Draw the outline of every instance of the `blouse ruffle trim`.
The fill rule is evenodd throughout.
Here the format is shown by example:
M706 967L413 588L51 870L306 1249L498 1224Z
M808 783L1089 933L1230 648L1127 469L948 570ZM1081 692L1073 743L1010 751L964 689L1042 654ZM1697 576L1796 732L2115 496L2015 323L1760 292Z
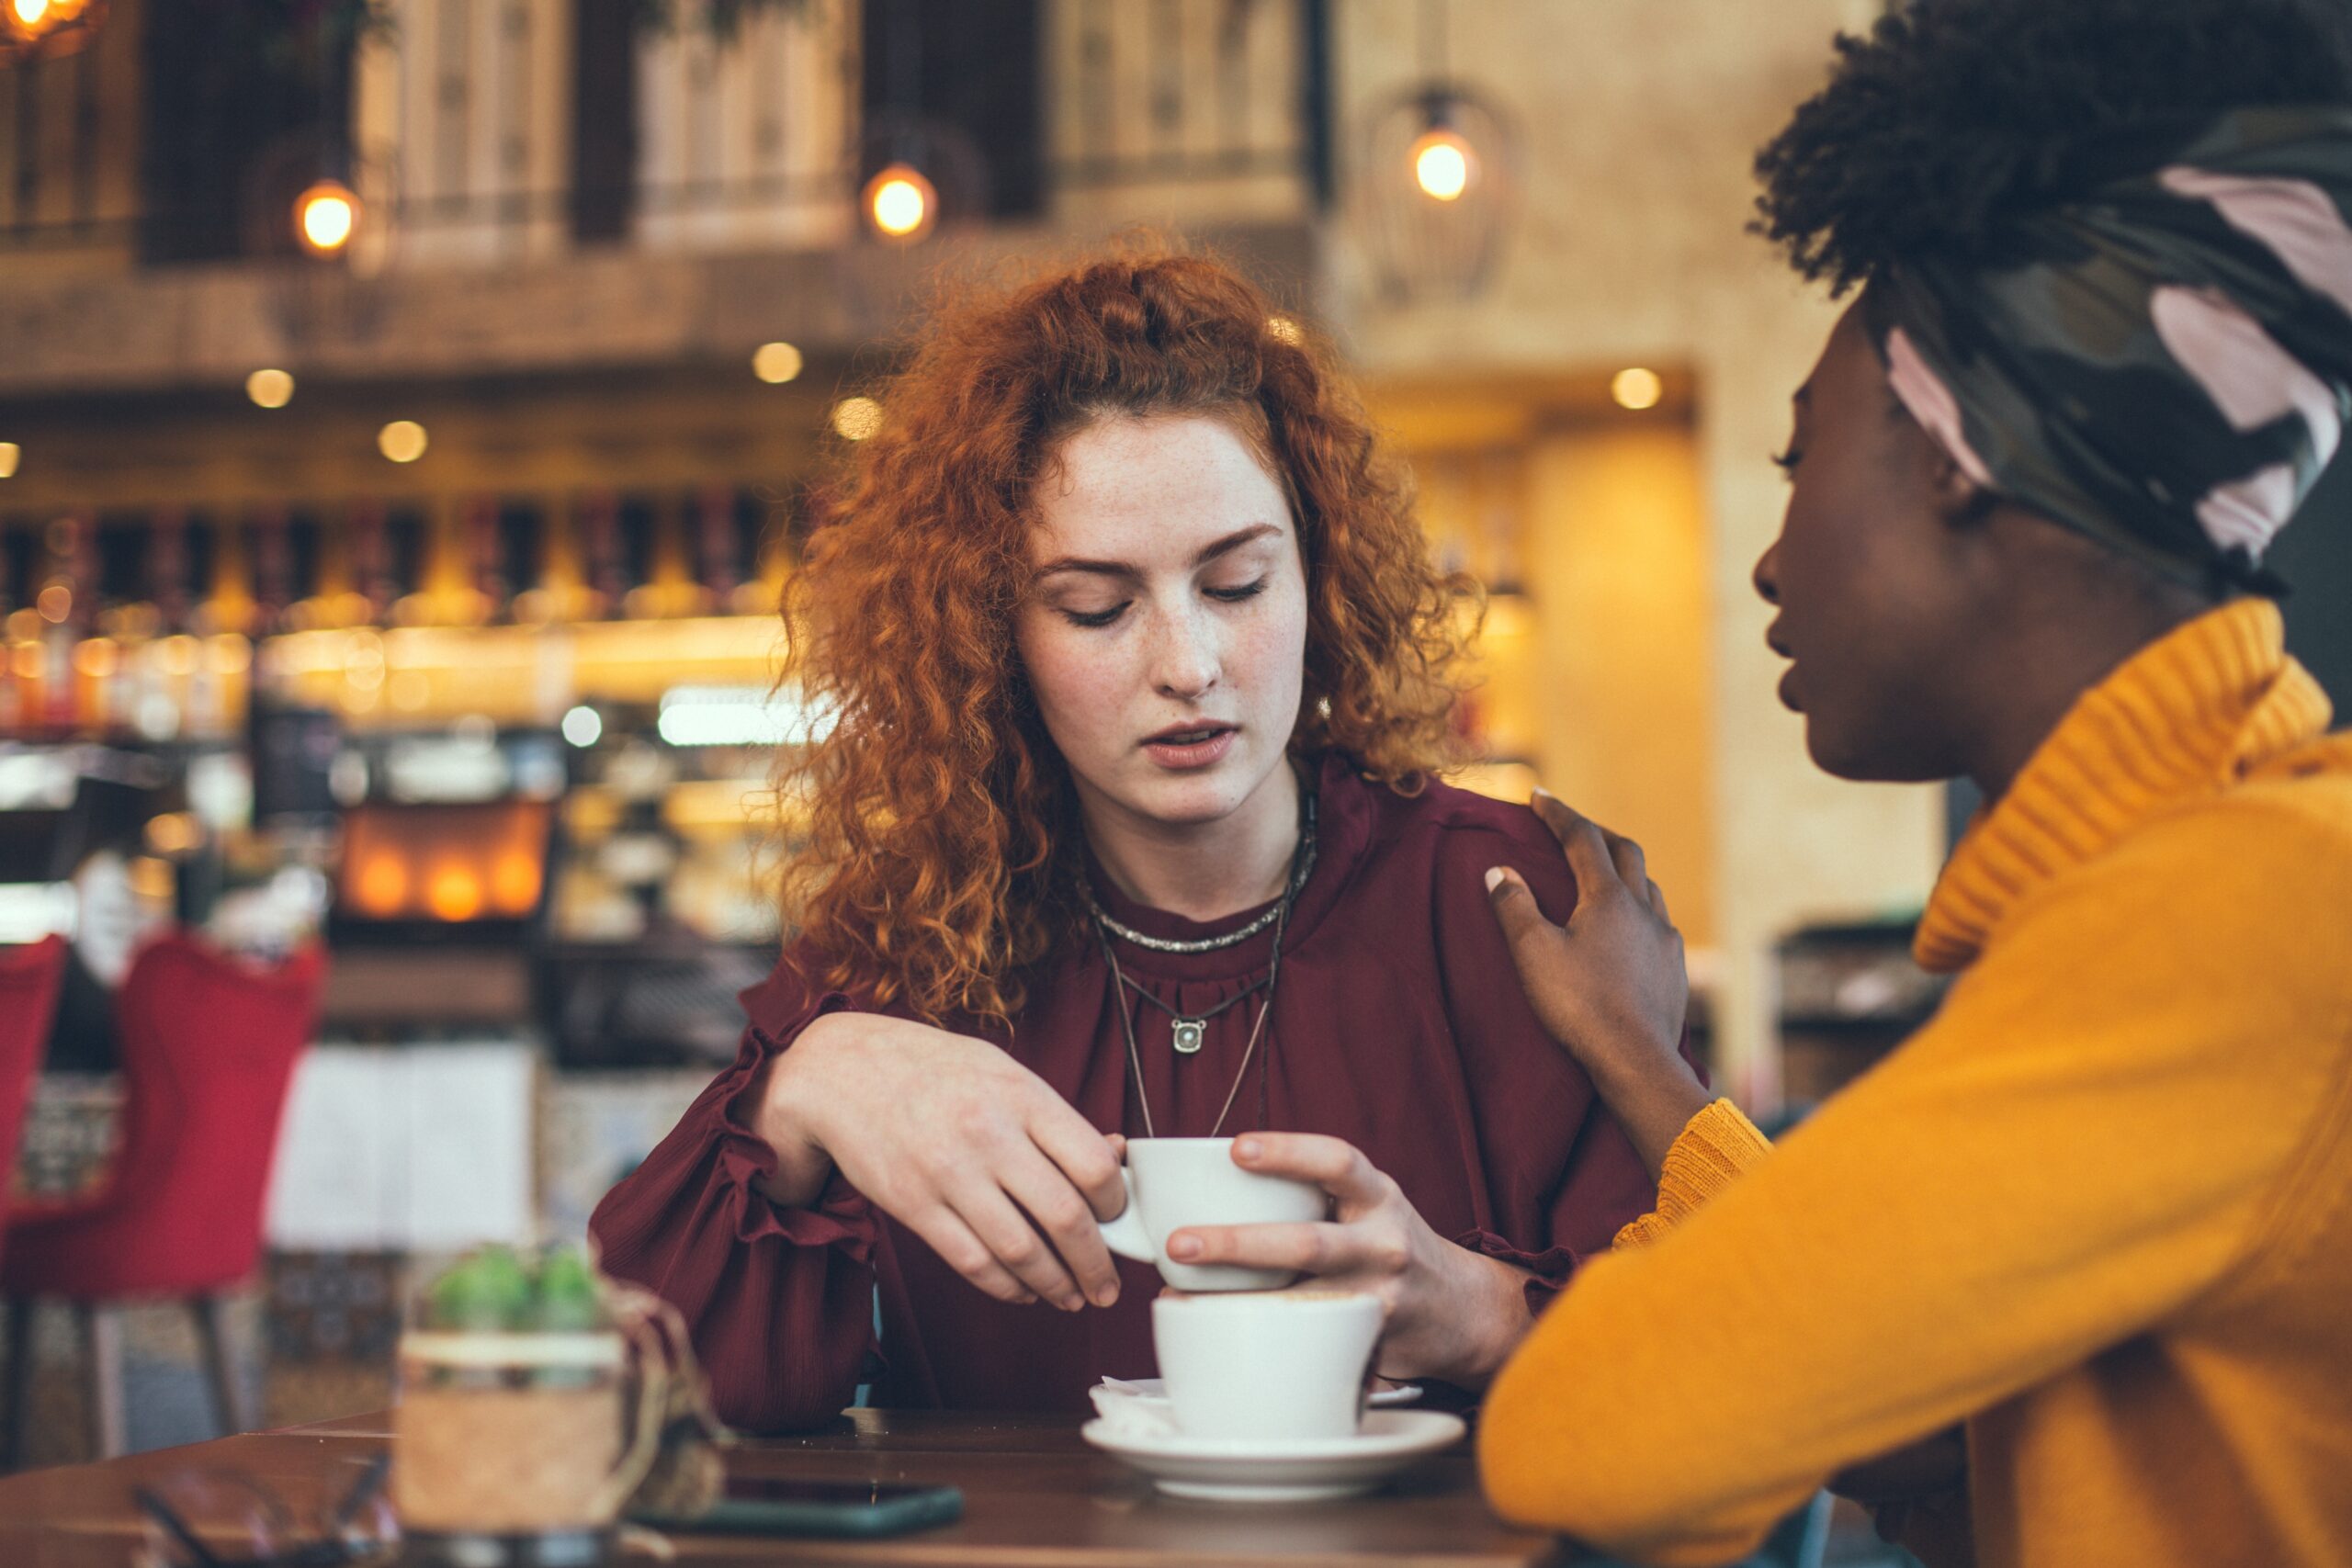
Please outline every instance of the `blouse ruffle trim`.
M776 1203L758 1183L777 1169L775 1150L749 1127L744 1102L757 1077L756 1066L786 1050L755 1024L748 1032L746 1057L756 1057L738 1064L742 1080L719 1101L716 1160L719 1179L737 1194L736 1238L746 1245L774 1238L789 1247L840 1248L856 1263L869 1263L879 1231L870 1202L833 1169L812 1204L794 1208ZM832 1012L849 1010L851 1004L844 993L826 994L800 1024Z
M1528 1252L1501 1236L1483 1230L1471 1230L1454 1238L1455 1244L1486 1257L1504 1262L1531 1275L1524 1287L1526 1302L1532 1315L1540 1315L1568 1281L1583 1259L1568 1247L1555 1245L1539 1252Z

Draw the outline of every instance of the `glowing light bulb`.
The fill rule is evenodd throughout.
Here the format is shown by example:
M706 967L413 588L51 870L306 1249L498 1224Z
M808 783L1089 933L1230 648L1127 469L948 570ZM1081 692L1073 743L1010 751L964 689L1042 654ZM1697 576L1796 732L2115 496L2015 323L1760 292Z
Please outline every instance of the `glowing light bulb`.
M1653 370L1636 367L1622 370L1611 379L1611 396L1620 406L1633 412L1645 411L1656 406L1663 395L1662 378Z
M831 418L832 428L842 438L854 442L867 439L879 431L883 419L882 406L874 399L860 396L845 399L835 406Z
M1440 202L1453 202L1464 194L1475 172L1475 158L1467 142L1453 130L1440 128L1428 131L1413 143L1409 155L1416 184L1424 194Z
M540 886L539 863L526 852L511 851L499 856L492 868L491 891L493 903L501 912L512 915L528 914L538 900Z
M919 236L931 225L937 204L936 191L929 179L911 164L893 163L874 175L865 187L863 205L871 223L883 235L893 240L909 240Z
M424 454L429 442L425 428L414 421L400 420L386 424L379 432L378 441L379 450L386 458L396 463L404 464L415 461Z
M445 864L433 872L426 885L425 901L432 914L444 922L459 922L472 919L481 910L484 893L480 879L470 867Z
M51 0L12 0L12 9L20 27L29 33L39 29L48 18L51 6Z
M296 235L311 254L323 257L339 254L349 243L359 222L360 205L357 197L348 187L332 179L322 179L306 189L296 200Z
M76 646L73 659L74 669L83 675L93 680L105 680L115 674L119 667L119 646L109 637L86 638Z
M389 916L398 911L409 897L409 877L406 866L395 856L389 853L379 853L364 863L356 881L356 900L366 912L380 917Z
M250 399L256 406L268 410L283 409L290 400L295 391L295 378L286 370L276 368L261 368L253 372L246 380L245 389Z
M805 365L803 352L793 344L778 341L762 344L754 353L752 366L758 379L769 384L786 384L799 376Z

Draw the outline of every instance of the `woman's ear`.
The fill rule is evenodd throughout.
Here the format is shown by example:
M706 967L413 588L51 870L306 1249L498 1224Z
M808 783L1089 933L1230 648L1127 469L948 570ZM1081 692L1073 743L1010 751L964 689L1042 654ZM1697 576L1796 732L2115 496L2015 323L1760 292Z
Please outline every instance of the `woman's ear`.
M1937 514L1949 524L1967 526L1982 523L2000 502L1997 493L1968 474L1960 463L1936 441L1929 437L1924 444L1929 448L1928 480L1929 496Z

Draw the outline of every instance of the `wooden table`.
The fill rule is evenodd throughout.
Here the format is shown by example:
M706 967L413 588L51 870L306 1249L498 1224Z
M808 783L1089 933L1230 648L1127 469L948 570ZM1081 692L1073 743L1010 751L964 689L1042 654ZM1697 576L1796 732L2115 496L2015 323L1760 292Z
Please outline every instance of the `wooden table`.
M1271 1562L1344 1568L1422 1564L1483 1568L1568 1561L1576 1555L1552 1540L1502 1527L1483 1505L1466 1444L1427 1460L1372 1495L1322 1505L1245 1506L1189 1503L1158 1495L1146 1480L1080 1440L1077 1418L857 1410L831 1432L745 1443L730 1460L747 1472L824 1480L879 1480L961 1486L967 1497L963 1520L948 1528L874 1542L673 1536L677 1562L700 1567L815 1562L911 1565L1006 1564L1129 1568ZM141 1534L130 1489L179 1470L217 1467L240 1472L265 1484L297 1512L311 1513L337 1496L389 1440L388 1417L379 1414L0 1479L0 1563L15 1568L121 1568Z

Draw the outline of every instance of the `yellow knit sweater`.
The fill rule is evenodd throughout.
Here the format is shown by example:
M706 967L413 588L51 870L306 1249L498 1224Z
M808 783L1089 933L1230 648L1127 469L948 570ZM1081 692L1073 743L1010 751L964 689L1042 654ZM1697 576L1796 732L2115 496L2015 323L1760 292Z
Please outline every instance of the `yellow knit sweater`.
M2352 1563L2352 737L2326 737L2327 699L2283 649L2280 620L2267 602L2236 603L2151 644L2083 697L1954 852L1917 939L1922 962L1962 973L1935 1021L1771 1149L1724 1106L1696 1119L1670 1160L1660 1212L1585 1270L1547 1313L1489 1394L1478 1442L1485 1481L1499 1511L1648 1562L1708 1564L1738 1555L1838 1469L1966 1420L1974 1553L1983 1564L2267 1568Z

